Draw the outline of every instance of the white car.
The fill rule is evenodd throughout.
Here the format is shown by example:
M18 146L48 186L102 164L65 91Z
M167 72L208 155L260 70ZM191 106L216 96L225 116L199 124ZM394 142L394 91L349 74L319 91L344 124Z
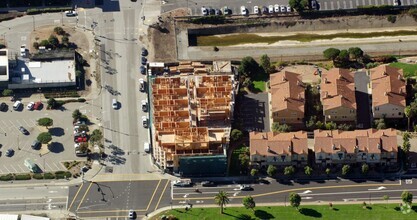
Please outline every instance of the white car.
M269 13L272 13L270 14L274 13L274 6L273 5L269 5L268 8Z
M141 77L139 80L139 90L142 92L146 91L145 90L145 84L143 79Z
M22 45L21 45L20 49L20 53L21 57L25 57L26 55L26 45L24 44Z
M259 14L259 7L258 6L254 6L253 13L255 14Z
M241 6L240 10L241 8L241 15L246 15L247 14L247 10L245 6Z
M147 112L148 110L148 104L146 100L142 100L141 102L142 110L143 112Z
M133 210L129 210L129 215L128 213L129 219L136 219L136 212Z
M393 4L394 6L398 6L399 4L399 0L393 0Z
M146 116L142 116L142 124L144 128L148 128L148 118Z
M286 12L286 6L282 5L280 7L280 11L282 12Z
M317 2L314 0L312 0L311 3L311 9L316 10L317 8Z
M28 111L29 110L33 110L33 108L35 104L34 102L30 102L27 106Z
M68 17L73 17L78 15L78 13L76 11L70 10L69 11L65 11L65 15Z
M276 4L274 6L274 11L275 13L279 13L280 11L279 10L279 6L280 5Z
M205 15L203 16L208 15L208 11L207 8L203 7L202 6L201 10L202 15Z
M75 143L74 145L74 149L79 147L81 145L79 143Z
M292 12L292 8L290 6L286 6L286 11L288 12Z

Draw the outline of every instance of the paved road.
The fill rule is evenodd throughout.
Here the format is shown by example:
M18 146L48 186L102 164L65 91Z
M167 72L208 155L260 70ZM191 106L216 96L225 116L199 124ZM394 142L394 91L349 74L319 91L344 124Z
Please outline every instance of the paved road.
M160 180L133 181L115 182L87 182L78 187L71 187L69 191L68 208L71 212L76 213L78 217L82 218L91 217L127 217L128 211L132 209L136 211L139 217L143 217L146 213L150 213L160 207L168 206L170 201L170 181L166 179Z
M67 201L69 186L51 186L47 187L41 186L43 187L25 187L1 188L0 199L0 212L14 212L36 210L54 210L65 209Z

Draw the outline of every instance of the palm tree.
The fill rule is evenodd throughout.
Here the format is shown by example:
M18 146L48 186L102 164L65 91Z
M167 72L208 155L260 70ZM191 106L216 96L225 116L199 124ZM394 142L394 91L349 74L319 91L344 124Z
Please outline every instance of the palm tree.
M221 214L223 214L223 208L227 203L228 205L229 201L228 194L226 192L222 191L220 191L215 197L215 203L221 207Z

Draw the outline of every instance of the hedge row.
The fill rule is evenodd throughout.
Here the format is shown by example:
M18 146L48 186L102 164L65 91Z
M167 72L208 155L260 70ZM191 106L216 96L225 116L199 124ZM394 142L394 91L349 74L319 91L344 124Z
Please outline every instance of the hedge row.
M72 10L72 7L60 7L58 8L45 8L41 9L35 8L29 9L25 12L29 15L39 14L44 13L63 12L63 11Z
M70 91L54 92L52 92L44 93L45 98L47 99L52 98L57 98L74 97L80 97L80 96L77 91L71 90Z
M0 177L0 181L22 180L38 179L63 179L72 177L72 176L71 172L67 171L57 171L54 173L50 172L46 173L40 173L32 174L28 173L24 174L11 174L1 175Z

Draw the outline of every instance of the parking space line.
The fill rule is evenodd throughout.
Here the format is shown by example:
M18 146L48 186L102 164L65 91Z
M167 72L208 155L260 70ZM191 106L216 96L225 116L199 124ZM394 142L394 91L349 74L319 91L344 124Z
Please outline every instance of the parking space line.
M343 1L343 8L345 8L346 10L347 6L346 1Z
M324 10L328 10L327 2L324 2Z
M4 165L3 166L7 171L7 173L11 173L9 169Z
M353 5L353 4L352 0L348 1L350 2L350 8L354 8Z
M23 119L23 122L27 125L25 126L32 127L27 121Z
M15 166L11 166L11 170L12 169L15 171L12 173L17 173L18 171L13 167Z
M50 171L54 171L53 170L49 165L48 163L45 163L45 167L46 165Z
M336 2L337 8L335 9L340 9L341 7L340 6L340 2L338 1Z
M360 6L359 5L359 0L356 0L356 7Z
M365 5L365 0L362 0L362 5L365 6L366 4Z
M61 168L56 164L58 163L51 163L55 166L55 168L56 166L58 171L62 169L63 168Z
M20 164L16 164L19 168L21 170L21 174L22 173L27 171L27 169L22 168Z
M407 0L409 6L410 4L411 6L411 0Z
M37 126L37 124L36 120L32 119L28 120L31 122L32 126L33 127Z

